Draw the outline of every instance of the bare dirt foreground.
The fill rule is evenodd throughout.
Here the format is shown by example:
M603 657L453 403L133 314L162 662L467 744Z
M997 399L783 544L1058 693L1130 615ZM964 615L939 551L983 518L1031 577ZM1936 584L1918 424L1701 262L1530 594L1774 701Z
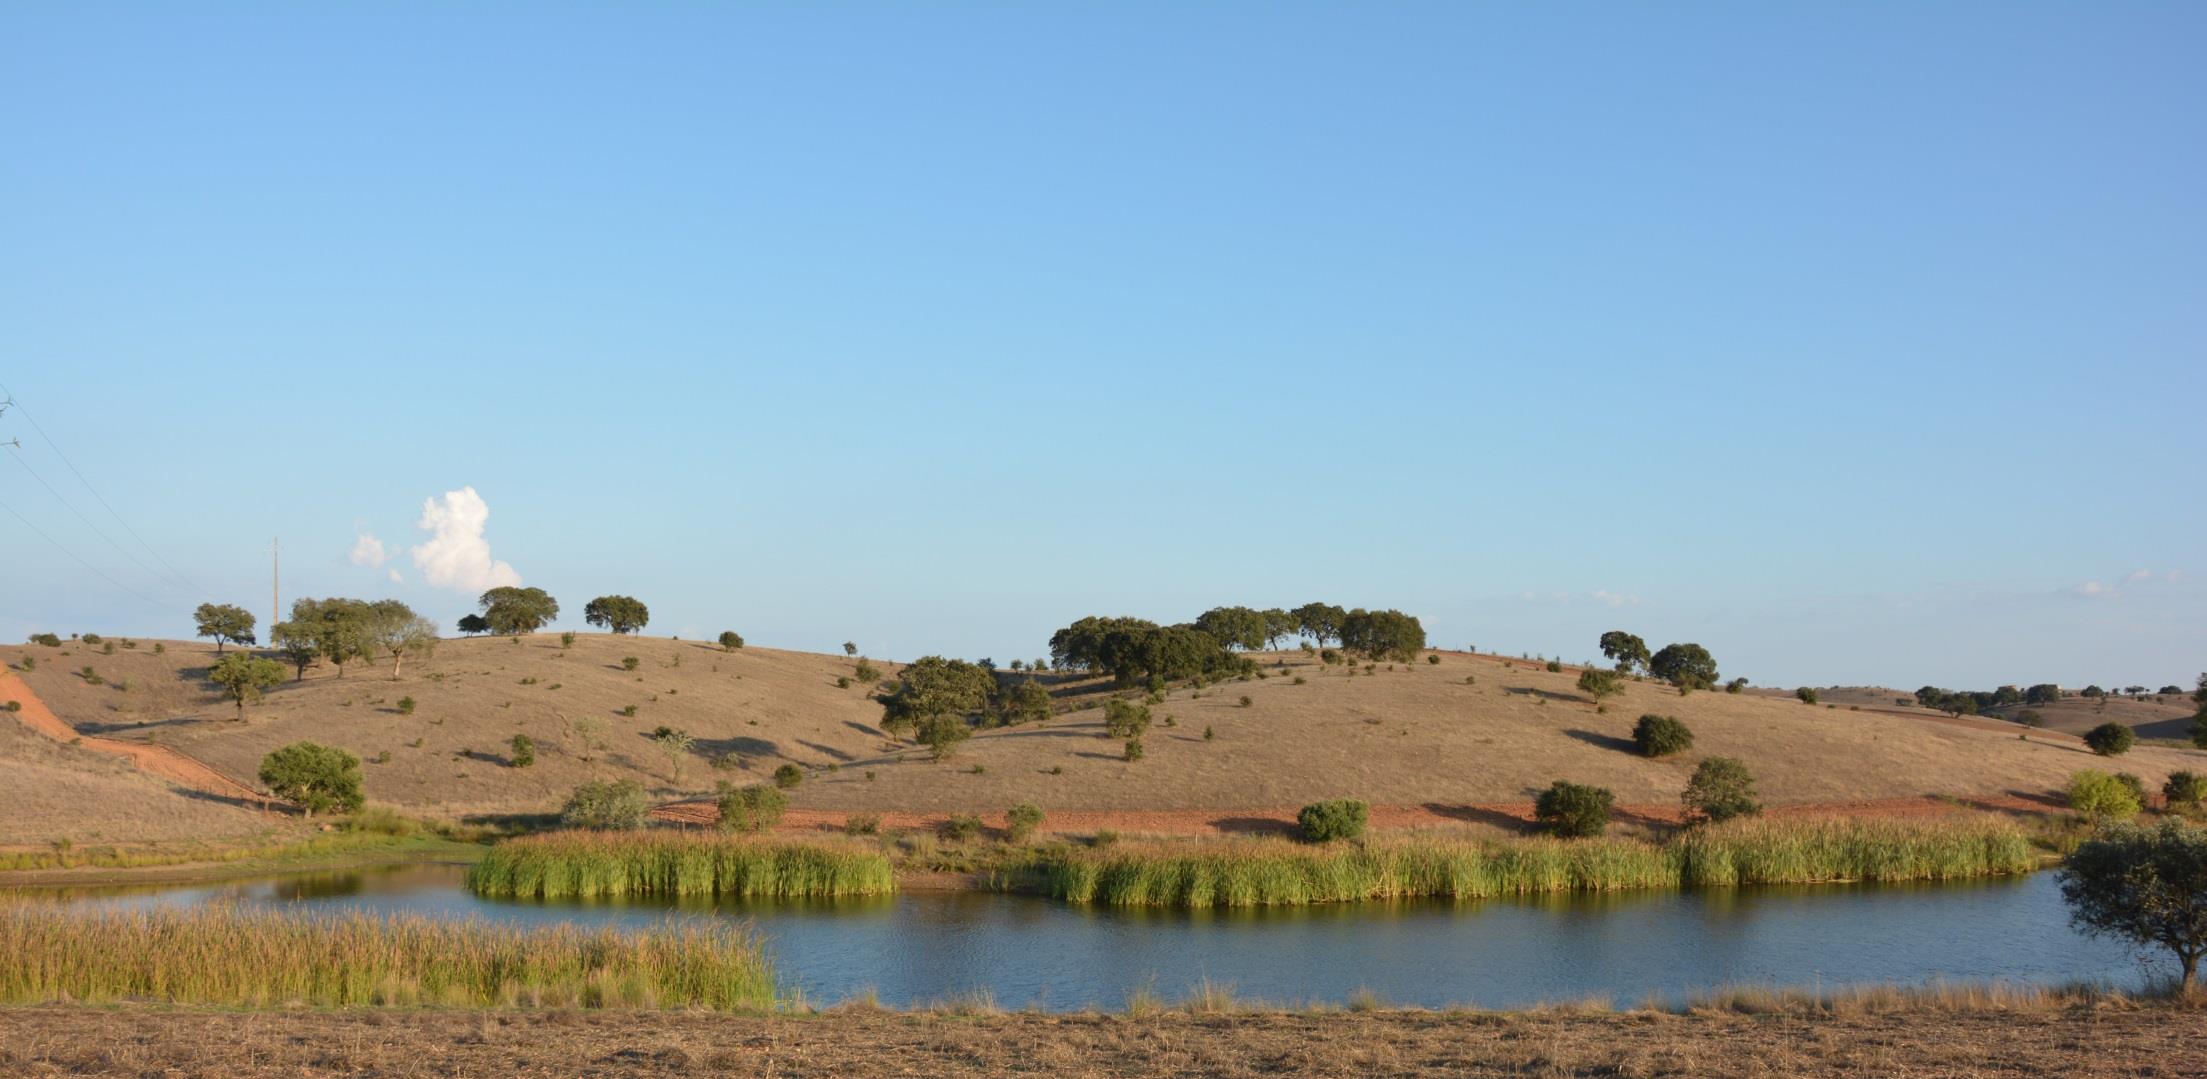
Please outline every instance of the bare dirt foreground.
M1276 1076L2207 1076L2207 1013L2168 1008L2075 1006L2045 1011L1913 1011L1843 1016L1627 1013L1458 1014L1418 1012L1116 1016L951 1015L842 1012L802 1018L740 1018L684 1013L303 1012L286 1014L65 1008L0 1009L0 1074L29 1076L700 1076Z

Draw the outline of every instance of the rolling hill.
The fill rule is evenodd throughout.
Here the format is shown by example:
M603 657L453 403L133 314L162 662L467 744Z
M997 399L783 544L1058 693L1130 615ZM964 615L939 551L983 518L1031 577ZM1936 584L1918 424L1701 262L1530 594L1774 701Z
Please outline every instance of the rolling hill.
M591 633L562 648L557 635L449 640L394 680L387 667L355 663L343 675L317 668L250 707L243 719L202 680L214 648L194 642L138 642L110 653L82 644L0 647L0 660L39 659L25 682L80 733L169 745L249 782L266 752L299 739L340 745L363 757L369 799L440 817L552 812L581 781L632 777L665 801L706 793L719 781L760 782L784 762L810 773L791 801L796 810L942 813L997 810L1027 800L1051 811L1258 811L1347 795L1390 806L1464 807L1523 803L1556 778L1611 787L1626 805L1672 806L1697 760L1710 754L1743 758L1772 805L1910 798L2045 798L2079 767L2122 768L2156 787L2171 769L2207 770L2207 752L2146 745L2113 763L2091 756L2072 736L2000 722L1708 692L1683 697L1655 682L1632 682L1601 711L1574 689L1575 669L1553 674L1529 662L1462 653L1350 672L1298 652L1262 656L1266 678L1172 691L1153 711L1144 760L1125 762L1120 742L1102 736L1104 681L1045 674L1061 712L1047 723L979 732L946 762L880 731L881 707L846 657ZM1646 711L1678 716L1697 736L1691 752L1655 761L1630 752L1632 722ZM670 758L648 738L660 726L685 730L696 739L690 753ZM513 768L509 743L519 733L535 741L536 764ZM898 665L874 660L885 680Z

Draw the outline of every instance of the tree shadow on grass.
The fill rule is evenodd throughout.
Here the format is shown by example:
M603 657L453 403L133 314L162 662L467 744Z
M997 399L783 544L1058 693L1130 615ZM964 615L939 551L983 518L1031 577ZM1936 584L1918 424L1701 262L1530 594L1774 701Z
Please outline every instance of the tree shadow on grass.
M1245 835L1290 835L1297 830L1294 822L1268 817L1242 816L1225 816L1211 819L1208 823L1215 829L1223 833Z
M1574 728L1563 730L1564 735L1580 741L1601 748L1638 755L1638 744L1628 738L1624 738L1587 730Z
M1436 815L1453 820L1486 825L1517 833L1531 833L1534 829L1533 824L1513 814L1474 805L1453 805L1428 802L1420 807Z

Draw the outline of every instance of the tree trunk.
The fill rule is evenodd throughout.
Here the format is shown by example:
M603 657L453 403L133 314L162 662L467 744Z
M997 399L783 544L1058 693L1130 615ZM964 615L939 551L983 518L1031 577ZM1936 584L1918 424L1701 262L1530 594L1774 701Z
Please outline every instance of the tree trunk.
M2199 956L2196 952L2178 952L2181 971L2180 989L2183 994L2189 995L2197 988L2197 968Z
M393 656L394 663L392 677L393 680L398 680L400 676L400 671L403 660L404 652L396 652Z

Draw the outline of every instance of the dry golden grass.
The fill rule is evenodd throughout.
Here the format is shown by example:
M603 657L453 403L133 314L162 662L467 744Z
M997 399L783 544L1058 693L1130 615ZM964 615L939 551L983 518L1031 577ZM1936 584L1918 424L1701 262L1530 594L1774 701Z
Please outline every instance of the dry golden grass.
M1600 713L1574 689L1575 671L1462 654L1351 675L1297 653L1267 659L1268 678L1172 692L1154 711L1145 759L1129 764L1102 731L1102 710L1070 711L1042 725L980 732L945 763L879 732L880 709L864 686L836 687L854 664L843 657L750 648L727 654L709 643L588 634L562 650L557 635L449 640L395 681L384 666L356 665L341 680L325 670L274 691L242 721L197 678L214 649L187 641L102 655L90 648L0 647L0 659L40 658L28 682L55 711L81 729L122 738L156 737L249 781L266 751L299 738L338 744L363 756L370 799L443 815L552 811L576 784L592 778L636 778L662 800L705 792L719 779L757 783L785 761L807 767L811 778L791 793L794 813L989 811L1033 801L1066 827L1082 809L1128 814L1178 810L1211 812L1230 825L1235 811L1285 808L1327 797L1358 797L1383 806L1427 806L1474 823L1492 815L1469 806L1523 803L1557 777L1610 787L1625 806L1672 807L1696 762L1708 754L1742 757L1771 805L1945 796L1992 799L2051 796L2076 768L2108 766L2068 739L2001 725L1805 705L1789 698L1676 692L1652 682L1633 682ZM1695 748L1670 759L1646 760L1628 750L1632 723L1643 711L1677 715L1695 731ZM2156 789L2169 770L2207 768L2207 753L2143 746L2115 763ZM646 736L661 724L688 730L699 742L677 773ZM508 740L522 732L538 744L534 768L507 767ZM588 752L563 719L603 722L605 749ZM1066 707L1105 696L1100 683L1055 683ZM74 673L89 663L108 684L94 687ZM418 708L402 716L395 702L410 695Z
M2158 1005L2063 1003L1738 1014L1730 1004L1696 1015L1570 1007L1515 1014L1371 1011L1310 1014L1248 1013L1200 1003L1135 1016L1003 1014L982 1006L914 1016L857 1006L818 1016L752 1017L689 1013L495 1013L471 1011L233 1012L66 1008L0 1009L0 1072L25 1075L285 1077L364 1074L380 1076L626 1076L769 1075L788 1079L893 1076L1278 1076L1915 1076L2207 1076L2207 1013Z
M63 840L78 847L176 841L228 841L298 833L292 821L180 791L161 779L139 773L126 761L80 749L31 733L8 717L0 715L0 849L48 846Z

